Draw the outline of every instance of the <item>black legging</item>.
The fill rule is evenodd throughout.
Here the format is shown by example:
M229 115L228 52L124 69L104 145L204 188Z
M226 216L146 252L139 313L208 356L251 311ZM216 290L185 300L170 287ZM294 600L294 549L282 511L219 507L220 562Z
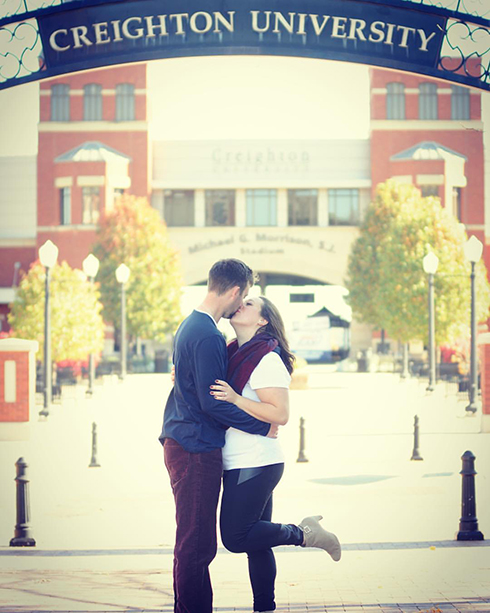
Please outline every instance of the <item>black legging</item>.
M272 492L282 476L284 469L284 463L255 468L226 470L223 477L223 492L221 505L220 526L222 542L229 551L236 553L246 552L248 556L249 572L253 594L255 611L275 611L274 590L276 571L275 557L271 548L280 545L301 545L303 541L303 532L297 525L271 523L272 511Z

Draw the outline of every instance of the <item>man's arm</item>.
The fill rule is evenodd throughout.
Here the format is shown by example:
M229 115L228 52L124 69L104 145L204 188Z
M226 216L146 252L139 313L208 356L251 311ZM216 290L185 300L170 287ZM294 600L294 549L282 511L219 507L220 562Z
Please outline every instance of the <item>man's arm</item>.
M268 436L271 425L254 418L232 404L218 400L210 393L210 385L214 384L216 379L223 379L226 374L226 361L224 340L217 336L213 336L204 340L198 345L195 365L195 379L196 389L202 410L224 425L233 427L248 433Z

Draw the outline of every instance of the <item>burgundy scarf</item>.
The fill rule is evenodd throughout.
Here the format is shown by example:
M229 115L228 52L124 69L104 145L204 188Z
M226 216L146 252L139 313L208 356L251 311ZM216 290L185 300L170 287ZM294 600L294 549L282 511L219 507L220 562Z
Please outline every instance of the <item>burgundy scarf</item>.
M245 343L239 348L237 340L232 340L227 347L228 355L228 363L227 382L236 392L240 394L255 368L263 357L275 349L278 345L278 341L273 337L266 333L262 333L253 337L251 340Z

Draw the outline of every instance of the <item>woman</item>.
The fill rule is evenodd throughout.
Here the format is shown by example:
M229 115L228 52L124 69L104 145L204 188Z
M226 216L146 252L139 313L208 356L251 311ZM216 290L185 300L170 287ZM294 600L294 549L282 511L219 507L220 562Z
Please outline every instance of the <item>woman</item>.
M253 592L255 612L271 612L275 610L274 591L276 568L272 547L286 544L324 548L336 562L341 558L341 548L337 537L323 529L319 523L321 516L307 517L299 525L272 523L272 494L284 471L284 457L278 440L250 434L229 427L223 452L224 477L220 519L221 536L224 546L231 552L247 552L250 578ZM282 319L276 307L265 297L247 298L230 320L237 337L228 347L229 358L228 377L229 383L219 380L211 388L211 393L217 398L234 404L259 420L285 426L289 417L288 389L293 368L294 355L289 351Z

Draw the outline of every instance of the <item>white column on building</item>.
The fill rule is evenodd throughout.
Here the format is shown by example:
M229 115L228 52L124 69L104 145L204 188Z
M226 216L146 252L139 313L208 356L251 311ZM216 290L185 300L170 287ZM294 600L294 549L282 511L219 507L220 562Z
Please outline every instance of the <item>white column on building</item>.
M237 227L246 227L246 189L236 189L235 194L235 218Z
M195 227L205 227L205 193L203 189L196 189L194 194L195 200Z
M162 220L164 219L164 191L161 189L153 189L151 196L151 206L158 211L159 215Z
M277 190L277 227L288 227L288 206L287 189L281 188Z
M320 188L318 191L318 227L327 227L329 224L328 199L328 192L327 188Z

